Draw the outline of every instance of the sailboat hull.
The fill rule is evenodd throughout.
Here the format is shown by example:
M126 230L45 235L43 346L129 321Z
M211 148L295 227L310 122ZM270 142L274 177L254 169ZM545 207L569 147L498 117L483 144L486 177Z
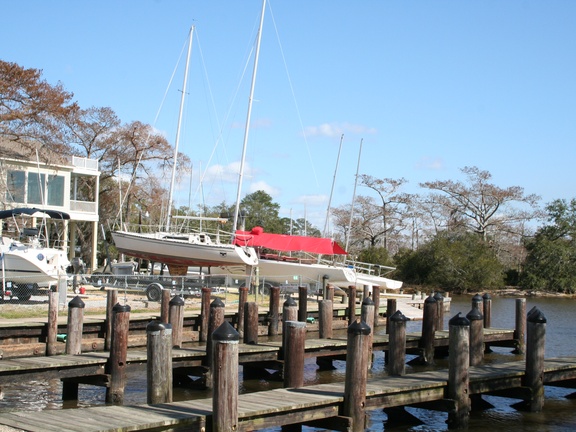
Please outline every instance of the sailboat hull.
M124 231L116 231L112 233L115 245L120 252L130 256L171 265L188 266L217 266L240 265L256 265L258 261L257 255L254 249L250 247L244 247L231 244L215 243L211 241L210 237L204 234L177 234L163 233L143 234Z

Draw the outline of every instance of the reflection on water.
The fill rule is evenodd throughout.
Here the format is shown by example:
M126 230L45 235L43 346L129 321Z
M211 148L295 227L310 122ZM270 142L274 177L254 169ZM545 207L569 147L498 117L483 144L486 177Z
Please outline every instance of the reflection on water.
M572 390L547 386L545 407L542 413L532 413L517 411L513 406L518 400L487 396L482 398L494 407L483 411L474 411L471 416L468 430L472 432L491 430L506 431L550 432L571 431L576 430L576 400L565 398ZM22 382L4 386L0 406L0 411L57 409L104 405L105 389L83 385L79 388L79 402L63 404L61 400L61 384L59 380ZM567 356L576 356L576 347L573 343L576 332L573 322L573 310L576 305L576 300L541 298L529 298L527 302L526 311L537 305L547 318L546 335L546 357ZM368 412L368 431L447 431L447 413L413 408L406 409L423 423L412 426L386 426L387 417L381 409ZM305 366L305 385L333 382L345 382L344 362L334 361L335 370L319 371L314 359L307 359ZM492 328L513 328L515 320L515 298L492 298ZM129 371L125 396L125 404L146 404L146 370ZM245 393L283 387L281 381L245 380L240 379L240 392ZM448 320L459 312L465 315L471 310L471 296L460 296L452 299L451 311L445 315L445 329L448 329ZM486 355L485 360L491 362L522 360L523 356L513 355L510 348L494 348L492 353ZM175 388L174 401L211 397L210 391ZM383 353L376 352L370 377L381 378L387 376ZM420 331L421 322L409 322L407 331ZM427 368L407 365L407 374ZM447 367L447 359L438 359L436 367ZM304 427L304 431L319 431L324 430ZM282 428L268 428L267 432L278 431ZM345 337L345 331L340 331L337 336ZM381 327L376 330L383 333L385 328Z

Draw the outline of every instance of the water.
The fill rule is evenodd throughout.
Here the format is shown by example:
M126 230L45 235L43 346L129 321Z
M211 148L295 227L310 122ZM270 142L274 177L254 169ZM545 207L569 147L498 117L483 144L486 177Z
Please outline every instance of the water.
M537 413L519 412L511 406L519 400L497 397L483 397L494 407L483 411L474 411L471 416L468 431L475 432L490 430L539 432L543 431L556 432L576 430L576 399L565 398L574 390L546 386L544 411ZM0 402L0 411L59 409L104 405L105 389L81 384L79 391L79 402L61 402L61 384L59 380L31 382L18 382L3 387ZM576 333L576 327L572 324L576 299L532 298L527 300L526 311L537 305L547 318L546 335L546 357L576 356L576 347L573 343ZM447 431L447 413L411 408L406 409L423 423L410 426L404 425L395 427L387 424L387 417L381 409L368 412L368 431ZM513 328L515 320L515 298L492 298L492 328ZM305 385L335 381L343 382L345 377L344 362L335 361L336 370L318 371L314 359L307 359L305 366ZM129 372L125 395L125 404L146 404L146 369ZM240 380L240 392L259 391L282 387L282 382L259 380ZM470 311L471 296L453 297L450 313L445 314L445 330L448 320L459 312L465 315ZM523 356L513 355L510 348L494 348L494 352L486 355L485 360L491 362L522 360ZM210 391L176 388L174 392L174 401L210 397ZM386 377L383 354L377 351L370 375L374 377ZM408 322L408 331L420 331L421 322ZM447 368L447 360L439 359L438 366ZM304 427L303 430L310 432L324 430ZM282 428L269 428L266 432L277 432ZM407 373L421 369L408 366Z

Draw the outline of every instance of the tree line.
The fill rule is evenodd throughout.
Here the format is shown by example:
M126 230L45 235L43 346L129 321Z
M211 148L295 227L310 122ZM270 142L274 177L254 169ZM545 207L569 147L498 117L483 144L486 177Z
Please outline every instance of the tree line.
M464 180L441 180L419 184L422 194L405 193L406 179L378 178L368 174L361 174L358 181L367 193L359 196L350 204L331 209L333 237L348 248L349 255L359 261L393 266L397 268L391 276L410 284L420 284L443 290L466 292L515 285L531 290L546 290L574 293L575 262L576 201L556 200L541 208L539 196L526 194L520 186L500 187L493 184L490 172L472 166L461 168ZM162 180L172 168L174 147L150 125L137 121L123 123L110 107L81 108L61 83L51 85L43 79L41 70L25 68L13 63L0 60L0 138L32 149L42 147L51 151L42 153L49 163L49 152L98 159L101 174L99 191L87 186L80 189L85 196L78 199L93 200L98 193L100 220L141 223L144 212L148 223L160 224L168 211L167 192ZM244 197L241 203L243 227L263 226L267 232L319 236L321 232L304 218L293 220L279 216L280 206L263 190ZM233 206L224 202L212 207L172 209L172 214L215 216L233 213ZM83 256L89 257L90 239L85 237L89 231L79 223L77 237ZM190 165L190 159L182 153L178 157L179 171L184 174ZM107 226L108 234L113 225L111 221Z

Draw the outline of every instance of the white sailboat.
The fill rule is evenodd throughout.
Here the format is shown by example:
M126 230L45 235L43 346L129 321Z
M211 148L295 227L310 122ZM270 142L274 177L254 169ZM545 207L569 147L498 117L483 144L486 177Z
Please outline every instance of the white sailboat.
M166 230L149 233L134 232L124 229L113 231L112 236L117 249L122 253L134 257L168 264L171 274L176 275L185 274L187 267L194 266L203 267L237 265L256 265L258 261L257 255L254 249L250 247L233 244L232 241L224 242L220 240L220 234L212 235L206 232L191 232L185 233L175 230L171 230L171 211L179 141L182 116L186 91L187 79L194 26L190 30L188 50L178 124L174 155L174 164L171 181L166 224ZM226 222L226 219L214 218L202 218L202 220L215 220L218 224Z
M56 284L60 279L67 276L67 270L71 264L63 248L52 247L40 239L46 240L43 230L46 226L46 219L51 218L62 220L66 220L71 217L67 214L62 212L49 210L42 210L34 208L15 208L15 209L0 211L0 220L7 223L9 218L14 222L17 238L13 238L5 236L0 236L0 270L2 295L15 296L24 301L28 300L39 286L48 286ZM16 221L18 217L23 217L41 219L40 228L34 227L24 227Z

